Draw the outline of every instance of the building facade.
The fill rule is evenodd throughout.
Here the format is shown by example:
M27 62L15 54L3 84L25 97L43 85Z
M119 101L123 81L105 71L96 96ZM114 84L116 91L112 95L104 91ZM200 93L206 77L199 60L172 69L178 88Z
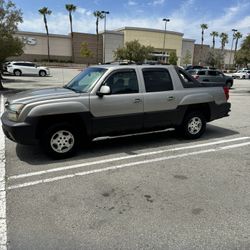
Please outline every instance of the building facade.
M56 61L69 62L73 60L74 57L74 63L91 64L114 61L114 52L117 48L122 47L129 41L138 40L140 44L154 47L154 52L152 56L154 61L159 61L168 62L170 52L175 52L178 58L178 65L180 65L183 57L188 49L191 54L191 58L193 58L194 48L194 40L190 39L183 39L183 33L153 29L129 27L125 27L116 30L103 32L99 34L97 43L97 36L94 34L89 34L74 32L73 35L73 39L71 39L71 35L61 35L51 34L49 35L50 49L50 55L51 61ZM45 33L27 32L18 31L15 35L25 42L24 54L22 56L10 59L36 61L42 61L48 59L47 38ZM92 51L92 56L88 58L81 56L80 50L82 42L86 42L88 49ZM72 57L72 49L74 54Z

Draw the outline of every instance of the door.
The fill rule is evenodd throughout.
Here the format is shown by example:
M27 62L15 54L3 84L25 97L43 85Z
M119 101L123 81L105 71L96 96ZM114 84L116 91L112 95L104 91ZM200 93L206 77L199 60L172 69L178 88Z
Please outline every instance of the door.
M142 71L145 85L144 104L144 126L146 129L163 127L163 128L176 123L176 119L178 119L178 113L177 109L178 97L176 93L173 88L172 80L170 74L168 70L164 68L144 68Z
M102 85L106 85L110 87L111 91L111 94L100 97L95 94L96 93L90 95L90 110L92 117L92 129L94 136L106 135L113 134L121 134L125 132L136 131L142 129L143 125L143 97L139 90L138 78L135 69L123 69L121 70L117 70L111 73L104 81Z

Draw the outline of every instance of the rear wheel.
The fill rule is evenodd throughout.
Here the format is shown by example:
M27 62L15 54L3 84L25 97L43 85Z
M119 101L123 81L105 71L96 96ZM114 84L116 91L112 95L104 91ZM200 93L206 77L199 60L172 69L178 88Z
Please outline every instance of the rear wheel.
M15 69L17 70L13 70L15 71L13 72L15 76L21 76L22 74L21 70Z
M43 77L46 76L46 72L44 70L40 70L42 71L39 71L39 76Z
M77 131L69 124L65 123L61 123L49 127L43 134L42 141L41 139L42 146L45 152L46 153L53 158L57 159L66 158L74 155L79 147L79 135L77 135Z
M205 132L206 128L206 120L203 114L199 111L192 111L186 115L181 126L181 130L183 134L184 137L190 139L196 139L198 138Z

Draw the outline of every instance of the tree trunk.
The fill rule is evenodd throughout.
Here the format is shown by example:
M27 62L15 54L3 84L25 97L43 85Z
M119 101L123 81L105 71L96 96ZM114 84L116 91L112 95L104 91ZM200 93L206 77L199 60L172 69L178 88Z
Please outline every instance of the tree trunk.
M71 39L72 53L72 60L73 64L75 60L74 50L73 41L73 33L72 20L72 16L70 11L69 13L70 24L71 34Z
M4 88L4 86L2 84L2 79L3 81L2 74L2 63L0 63L0 90L3 90Z
M50 50L49 37L49 33L47 23L46 17L44 14L44 19L45 27L47 35L47 42L48 56L48 62L50 62Z
M96 32L97 38L96 53L96 61L98 65L98 57L99 43L99 36L98 27L99 21L97 17L96 24Z

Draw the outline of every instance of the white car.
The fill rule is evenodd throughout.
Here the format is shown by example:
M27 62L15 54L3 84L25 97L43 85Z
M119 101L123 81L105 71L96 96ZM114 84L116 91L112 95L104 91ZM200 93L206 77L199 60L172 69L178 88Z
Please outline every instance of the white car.
M12 61L14 62L10 62L7 66L7 72L11 73L9 74L13 74L16 76L20 76L24 74L30 75L34 75L45 76L50 75L50 70L46 67L37 66L37 65L31 62L19 61Z
M248 79L250 78L250 70L240 70L238 71L232 75L233 78Z

